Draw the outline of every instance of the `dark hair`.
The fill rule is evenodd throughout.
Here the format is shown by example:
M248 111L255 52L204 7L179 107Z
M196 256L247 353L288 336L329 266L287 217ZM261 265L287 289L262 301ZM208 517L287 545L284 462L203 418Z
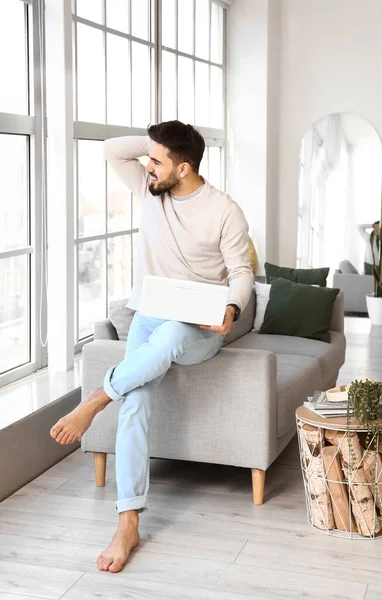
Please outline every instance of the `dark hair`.
M174 163L178 165L182 162L188 162L194 172L198 173L200 164L205 150L205 143L202 136L193 126L185 124L177 120L155 124L148 127L148 134L150 139L166 147L169 151L169 156Z
M373 225L379 225L380 223L380 221L376 221L376 223L375 221Z

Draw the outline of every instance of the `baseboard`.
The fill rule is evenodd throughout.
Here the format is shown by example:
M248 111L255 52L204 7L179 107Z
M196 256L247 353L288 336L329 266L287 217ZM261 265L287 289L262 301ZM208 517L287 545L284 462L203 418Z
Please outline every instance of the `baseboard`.
M31 481L80 447L80 443L66 446L59 445L50 437L49 432L55 422L77 406L81 399L81 389L78 388L0 431L0 502Z

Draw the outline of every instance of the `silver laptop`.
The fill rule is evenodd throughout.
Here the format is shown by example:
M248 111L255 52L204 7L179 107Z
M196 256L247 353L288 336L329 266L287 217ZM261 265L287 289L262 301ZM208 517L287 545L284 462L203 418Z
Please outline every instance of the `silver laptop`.
M144 278L140 303L139 313L143 316L203 325L222 325L224 318L228 296L229 287L220 285L199 283L198 282L146 275Z

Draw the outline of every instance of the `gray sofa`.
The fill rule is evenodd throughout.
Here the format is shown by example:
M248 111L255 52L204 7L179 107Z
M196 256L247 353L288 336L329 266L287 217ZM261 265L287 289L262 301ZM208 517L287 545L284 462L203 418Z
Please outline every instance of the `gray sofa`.
M200 364L188 367L173 364L160 385L150 423L150 455L157 458L176 459L238 466L252 469L253 497L255 505L263 502L265 472L295 434L295 410L315 390L333 387L345 358L343 294L339 294L335 302L331 326L331 343L280 335L261 335L252 330L255 313L255 291L239 320L226 338L224 348L213 358ZM132 314L125 306L126 299L113 309L112 321L108 319L95 324L95 340L83 347L82 398L102 385L105 372L124 358L125 342L119 337L126 337ZM114 453L118 411L120 403L111 402L105 410L97 415L91 427L82 439L82 451L94 453L97 485L104 485L107 453Z
M360 275L350 261L344 260L339 264L339 268L335 272L333 276L333 288L338 288L344 293L344 309L345 313L367 313L366 294L374 294L374 277L371 275Z

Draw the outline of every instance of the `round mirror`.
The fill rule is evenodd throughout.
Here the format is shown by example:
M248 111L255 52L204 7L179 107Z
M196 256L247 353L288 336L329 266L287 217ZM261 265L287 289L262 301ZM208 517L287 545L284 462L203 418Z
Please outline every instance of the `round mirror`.
M381 212L382 148L380 137L370 123L356 114L336 113L321 118L305 134L300 147L299 200L297 258L297 267L304 268L330 267L328 286L340 287L334 279L336 274L351 274L368 275L377 256L379 244L379 223ZM374 290L370 274L365 283L365 292ZM353 285L359 284L361 280L352 280ZM360 312L355 306L354 312ZM348 312L352 310L349 304ZM348 290L349 301L351 294Z

